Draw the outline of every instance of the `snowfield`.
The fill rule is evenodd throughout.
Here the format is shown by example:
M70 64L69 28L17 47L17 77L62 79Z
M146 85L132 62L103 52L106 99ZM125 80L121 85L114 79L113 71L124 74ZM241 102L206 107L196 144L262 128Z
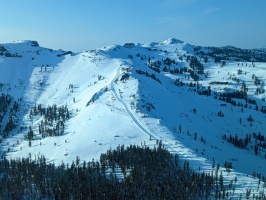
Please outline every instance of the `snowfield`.
M173 153L178 153L181 158L190 162L190 166L196 171L205 171L212 174L218 163L226 183L234 182L234 187L231 191L230 197L237 198L251 188L253 194L265 193L266 185L258 177L266 177L266 150L263 145L266 141L266 114L260 111L266 105L265 100L266 63L262 62L238 61L226 60L225 65L220 62L214 62L214 58L206 54L211 50L202 47L203 54L198 54L194 46L176 39L169 39L161 43L116 45L80 53L76 53L59 50L53 50L41 47L33 41L21 41L5 44L1 44L3 55L0 54L0 73L1 93L12 95L14 100L21 98L19 111L16 116L12 116L17 123L15 128L10 132L6 138L2 138L0 153L8 158L27 157L35 158L44 154L48 161L58 165L62 163L72 163L78 155L81 161L96 159L103 153L110 149L123 144L127 146L131 144L154 146L160 139L167 149ZM43 116L31 116L30 109L35 105L47 105L67 106L71 114L70 119L66 121L64 135L42 138L38 131ZM229 102L219 100L220 94L234 91L245 90L243 83L247 89L247 97L257 103L248 103L245 108L246 99L231 98L243 106L234 105ZM198 81L193 80L189 71L191 61L187 58L194 56L204 67L204 72L198 75ZM227 139L231 136L245 139L248 133L252 137L245 148L239 148ZM30 146L26 138L29 128L21 129L29 126L33 128L34 136ZM255 138L253 133L259 133L265 137L264 141ZM171 73L171 70L188 68L181 73ZM232 163L232 169L225 169L225 162ZM209 95L199 95L199 91L210 91ZM2 122L1 133L7 121L7 116ZM253 151L259 143L259 149L257 155ZM254 84L255 77L259 80L258 85ZM163 62L167 57L172 63ZM255 94L258 87L262 92ZM5 56L8 51L12 56ZM206 63L204 57L209 57Z

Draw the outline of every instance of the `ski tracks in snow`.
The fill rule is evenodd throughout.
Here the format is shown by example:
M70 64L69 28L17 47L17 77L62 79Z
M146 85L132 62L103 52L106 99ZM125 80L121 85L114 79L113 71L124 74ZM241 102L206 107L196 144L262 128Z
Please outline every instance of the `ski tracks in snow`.
M142 125L134 115L129 109L127 105L124 100L120 97L119 96L116 91L114 86L115 82L119 77L121 75L120 71L121 69L120 66L117 70L116 74L112 81L111 82L111 88L112 92L117 100L124 106L126 112L137 126L143 131L147 134L152 136L155 140L156 139L160 140L160 138L155 135L148 130L147 128Z

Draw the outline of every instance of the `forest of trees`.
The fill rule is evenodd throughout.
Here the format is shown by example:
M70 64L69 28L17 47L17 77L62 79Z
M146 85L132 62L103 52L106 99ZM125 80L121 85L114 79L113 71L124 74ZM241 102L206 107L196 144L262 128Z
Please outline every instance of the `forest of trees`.
M67 107L68 106L63 106L59 107L56 105L45 107L40 104L39 105L35 105L31 108L30 113L30 119L34 116L39 116L43 117L43 118L40 123L38 128L38 132L43 138L49 136L49 137L54 136L59 136L63 134L65 129L65 123L70 117L70 113ZM31 127L29 127L28 137L27 139L31 140L33 137L33 133Z
M15 122L17 114L19 110L19 103L17 102L22 100L20 98L18 101L14 101L13 97L7 94L2 93L2 94L0 97L0 136L3 136L1 137L5 138L8 136L9 132L13 130L16 126L16 122Z
M0 199L105 199L188 199L228 199L231 193L229 191L233 186L231 181L229 185L224 184L222 173L218 174L219 167L211 174L193 172L189 167L189 162L179 160L178 155L173 155L164 149L160 141L158 146L153 148L132 145L126 148L122 145L113 150L109 150L105 153L101 155L99 161L81 162L79 156L71 165L62 163L59 167L47 162L45 157L41 157L33 159L29 158L21 158L14 160L9 160L5 159L0 162ZM256 199L266 199L265 194L260 194ZM120 175L125 178L118 177L118 168Z

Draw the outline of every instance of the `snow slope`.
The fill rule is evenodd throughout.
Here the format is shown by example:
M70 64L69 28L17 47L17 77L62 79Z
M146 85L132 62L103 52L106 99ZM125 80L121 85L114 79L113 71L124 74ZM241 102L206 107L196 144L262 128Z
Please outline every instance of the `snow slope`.
M223 66L219 63L215 63L211 56L205 64L200 56L195 53L195 47L177 39L169 39L161 43L153 43L141 45L113 45L105 48L79 53L68 52L60 50L56 51L41 47L33 41L21 41L0 45L5 49L0 57L0 83L4 83L1 89L3 93L8 93L16 99L22 98L17 126L1 144L1 150L8 158L25 157L37 157L44 154L50 162L58 164L62 162L70 163L78 157L86 161L99 157L101 153L123 144L128 145L133 144L154 146L159 139L172 153L178 153L181 158L189 160L192 168L197 171L204 170L211 173L219 162L226 184L238 177L230 196L237 197L251 188L253 193L257 194L264 191L263 183L258 184L258 179L251 176L255 174L266 177L266 168L265 149L261 148L258 155L254 154L255 139L244 149L238 148L222 138L230 135L244 138L247 134L260 133L266 137L265 114L255 110L255 104L248 104L247 108L232 105L214 98L216 93L220 93L240 90L244 81L248 89L248 96L255 101L259 107L264 106L265 93L255 95L256 88L265 89L264 83L266 79L266 63L258 63L229 61ZM38 126L42 118L38 116L30 117L30 108L36 104L66 106L71 110L71 118L67 121L65 133L61 136L42 138L38 133ZM197 81L193 81L188 71L172 74L170 70L184 68L191 69L187 57L194 56L204 65L204 72ZM28 141L24 139L29 129L20 131L21 126L32 127L35 135L30 148ZM198 95L197 86L202 90L212 89L211 96ZM223 167L225 162L231 162L233 166L229 173ZM254 85L253 74L261 80L259 86ZM176 61L168 65L163 61L167 58ZM210 84L213 82L228 82L225 84ZM219 111L223 113L223 118L216 115ZM239 102L245 103L244 99L233 99ZM246 119L250 116L253 118L252 123ZM10 53L12 57L6 57L6 52ZM183 86L175 84L177 79ZM162 70L165 66L168 70Z

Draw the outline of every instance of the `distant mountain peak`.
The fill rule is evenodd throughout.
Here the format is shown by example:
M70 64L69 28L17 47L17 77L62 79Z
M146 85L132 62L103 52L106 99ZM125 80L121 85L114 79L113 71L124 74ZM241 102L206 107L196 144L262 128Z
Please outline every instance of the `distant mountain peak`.
M161 43L161 44L165 45L174 44L184 43L185 42L175 38L170 38L166 40Z

